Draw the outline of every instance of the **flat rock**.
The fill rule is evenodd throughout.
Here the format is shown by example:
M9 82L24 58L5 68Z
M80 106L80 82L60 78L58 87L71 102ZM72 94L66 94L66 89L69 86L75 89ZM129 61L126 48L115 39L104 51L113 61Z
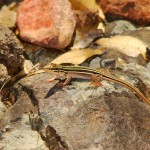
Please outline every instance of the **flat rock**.
M3 113L3 119L1 116L0 121L0 134L1 132L0 139L0 149L7 150L9 150L11 145L11 150L17 150L15 149L26 150L44 150L48 149L45 147L44 141L39 138L39 136L38 132L33 131L31 122L29 122L29 116L32 110L33 114L37 114L37 107L33 105L35 103L32 103L30 98L29 98L27 93L22 93L22 95L20 99L10 108L8 109L5 108L5 113Z
M71 10L71 5L69 1L67 0L50 0L52 1L46 0L24 0L20 5L18 9L17 16L17 25L20 32L20 35L22 39L28 42L39 45L40 46L51 48L61 49L66 47L70 44L75 29L76 21L74 13L72 9Z
M30 113L31 110L33 113L37 113L37 107L33 105L34 103L34 102L32 103L28 97L29 96L25 93L22 93L22 95L21 99L17 99L19 100L10 108L6 110L5 109L5 114L4 114L2 119L1 117L0 124L0 130L2 130L5 126L9 124L10 125L14 122L16 122L22 119L23 116L26 115L28 116Z
M141 25L146 25L150 24L150 14L150 1L148 0L125 0L127 1L122 0L118 1L119 0L100 0L100 4L105 14L108 16L123 17L134 22L135 23Z
M38 105L39 117L43 120L42 124L39 122L40 127L43 123L43 128L39 132L42 138L46 143L49 148L53 144L58 148L59 145L63 145L65 150L65 148L70 150L77 149L87 150L96 149L118 150L123 149L144 149L148 150L150 147L149 139L150 125L150 107L144 103L140 102L139 98L133 93L127 89L119 85L102 81L103 86L96 88L92 87L90 82L85 81L80 79L73 80L71 84L66 86L62 88L57 86L58 81L55 81L48 83L44 81L54 76L55 75L51 72L48 73L37 74L33 76L27 77L21 80L16 84L15 89L16 90L18 86L31 96L26 98L28 99L30 98L32 102L36 101ZM144 79L143 87L145 88L149 86L149 82L145 82L150 80L150 76L148 74L143 78L139 74L140 74L147 69L141 67L140 70L137 70L139 76L140 80L133 75L129 73L128 77L123 73L130 83L139 82L135 85L139 85Z

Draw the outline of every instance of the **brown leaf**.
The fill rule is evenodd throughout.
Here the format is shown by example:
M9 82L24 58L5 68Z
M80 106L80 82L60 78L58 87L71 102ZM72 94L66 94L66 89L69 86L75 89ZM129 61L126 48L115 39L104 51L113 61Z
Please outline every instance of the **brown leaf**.
M70 0L70 1L72 5L75 10L76 18L77 22L76 27L76 32L75 36L74 43L71 49L86 48L89 46L94 39L99 37L103 35L105 31L104 24L101 22L106 19L100 7L101 6L97 4L95 0L89 0L91 1L83 0Z
M52 61L51 63L59 64L66 63L70 63L76 65L80 64L90 57L94 55L100 55L104 53L104 51L105 53L104 48L102 49L80 49L72 50L63 54Z
M76 18L77 22L76 27L76 32L74 41L73 45L71 49L87 48L95 38L97 38L103 36L103 32L100 28L99 30L98 27L101 21L102 21L98 15L98 12L94 10L76 10L75 12L76 14Z
M80 10L84 10L88 9L93 10L98 10L99 14L99 17L104 20L105 20L105 16L99 4L97 4L95 0L70 0L70 1L72 4L73 8L77 10L77 9Z
M143 56L145 60L147 60L146 57L146 49L148 46L147 44L140 40L134 37L130 36L116 35L118 36L116 36L109 38L102 38L96 41L96 44L98 44L102 47L113 49L115 49L127 55L132 57L136 57L140 54L142 54L142 56Z
M72 49L80 49L88 47L92 42L93 40L103 35L103 32L101 30L95 29L91 27L92 28L88 30L88 28L83 29L85 30L81 29L77 29L76 32L76 34L74 42L71 48Z

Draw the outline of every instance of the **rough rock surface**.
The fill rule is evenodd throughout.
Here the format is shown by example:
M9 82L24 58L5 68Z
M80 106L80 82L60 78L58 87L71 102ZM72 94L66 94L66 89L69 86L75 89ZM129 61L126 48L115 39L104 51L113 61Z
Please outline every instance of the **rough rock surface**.
M108 24L107 25L105 29L106 31L106 35L108 35L113 34L111 35L116 34L122 34L122 33L127 31L130 30L136 30L135 26L130 22L128 21L122 20L119 20L111 22Z
M29 119L30 111L31 111L35 114L37 114L37 107L33 105L33 104L26 93L22 92L21 98L10 108L6 110L5 108L5 113L3 113L3 118L0 119L0 134L1 132L0 141L0 149L7 150L17 150L15 149L22 150L47 150L43 141L39 138L39 134L35 131L32 130L32 125L30 121L29 123Z
M5 106L1 101L1 95L0 98L0 117L1 119L3 115L6 111L7 110Z
M133 93L127 89L119 85L102 81L103 86L97 88L93 88L90 83L79 79L74 80L71 85L68 85L62 88L57 86L58 81L54 81L49 83L45 82L45 80L50 78L55 75L50 72L48 73L37 74L23 79L16 84L15 89L16 93L19 93L21 87L28 95L25 100L31 99L27 101L37 102L40 118L44 121L42 122L40 121L35 123L42 138L46 143L49 148L52 143L55 148L62 144L66 149L72 150L77 149L87 150L96 149L112 150L129 149L143 149L147 150L150 149L149 135L150 131L150 107L143 103L139 101L139 98ZM127 77L123 71L121 74L124 75L128 82L136 83L137 86L140 87L140 83L143 84L144 90L142 91L146 91L146 87L149 87L150 76L149 75L144 67L139 67L133 70L131 75L130 72ZM137 74L138 78L136 78L133 74ZM130 65L128 66L129 70L131 70ZM143 76L139 76L144 72ZM17 92L18 86L20 87Z
M9 78L10 80L10 75L9 77L7 69L3 64L0 64L0 86L1 88L5 81L6 82Z
M71 8L71 4L66 0L26 0L21 3L21 4L18 9L17 16L17 25L19 29L22 39L28 42L39 45L40 46L51 48L55 48L60 49L67 47L70 43L71 42L75 27L76 23L75 17L74 13Z
M22 56L23 52L23 47L12 31L8 28L6 27L0 26L0 63L7 67L9 75L11 75L15 74L22 65L24 60Z
M150 1L148 0L125 0L127 1L122 0L118 1L119 0L99 0L101 6L104 11L105 14L109 16L123 17L132 21L138 24L144 25L150 24L150 6Z
M32 62L34 64L35 64L39 63L41 67L42 65L42 67L44 66L51 62L52 60L62 54L62 52L60 51L55 51L55 54L54 51L50 51L46 50L47 49L36 45L32 45L28 43L24 43L23 45L26 53L28 57Z

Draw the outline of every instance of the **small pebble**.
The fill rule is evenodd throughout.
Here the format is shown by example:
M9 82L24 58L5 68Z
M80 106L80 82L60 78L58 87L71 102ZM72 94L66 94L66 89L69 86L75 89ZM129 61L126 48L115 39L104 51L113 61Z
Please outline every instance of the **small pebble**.
M101 67L104 68L115 68L116 66L116 61L113 59L105 59L101 61Z

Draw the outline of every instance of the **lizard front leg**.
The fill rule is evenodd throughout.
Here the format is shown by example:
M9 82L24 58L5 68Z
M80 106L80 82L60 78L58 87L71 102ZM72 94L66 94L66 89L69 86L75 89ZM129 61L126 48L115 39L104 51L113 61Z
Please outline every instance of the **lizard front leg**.
M66 85L71 81L72 77L71 75L67 74L63 76L65 76L65 80L62 84L61 81L59 84L58 82L58 86L62 86L62 87ZM61 80L61 78L58 74L57 76L51 78L45 81L50 82L51 82L55 80Z
M66 80L62 83L58 83L58 86L62 86L62 87L67 85L67 84L71 82L72 76L68 74L66 74Z

